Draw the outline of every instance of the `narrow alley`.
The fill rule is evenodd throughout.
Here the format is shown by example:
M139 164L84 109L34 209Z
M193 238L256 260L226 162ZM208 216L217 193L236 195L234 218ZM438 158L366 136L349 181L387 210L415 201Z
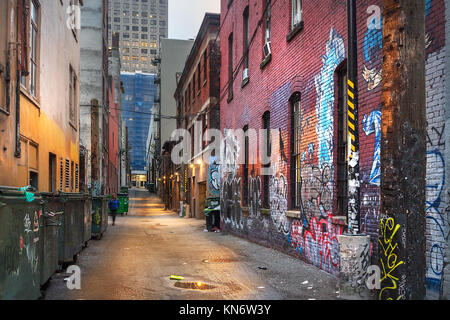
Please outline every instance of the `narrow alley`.
M324 299L340 299L336 288L337 279L309 264L279 252L224 233L204 232L205 222L201 220L180 218L176 213L166 211L158 198L145 190L133 189L130 192L130 211L128 215L118 216L115 227L110 222L107 230L100 241L92 240L89 245L79 256L76 264L81 270L81 289L68 290L64 279L69 275L64 273L55 273L45 291L45 300L113 300L120 299L143 300L150 299L173 300L210 299L245 300ZM202 282L214 287L207 290L195 290L175 287L175 283L182 283L191 281ZM184 277L182 281L170 280L171 274Z

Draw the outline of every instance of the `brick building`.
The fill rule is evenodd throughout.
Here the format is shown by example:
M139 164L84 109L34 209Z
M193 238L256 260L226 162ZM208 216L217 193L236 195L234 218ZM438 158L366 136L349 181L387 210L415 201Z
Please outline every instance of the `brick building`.
M177 88L174 96L177 102L177 128L187 129L193 138L196 129L203 137L207 129L215 128L220 129L219 114L219 76L220 64L219 39L218 35L220 18L218 14L206 13L198 34L186 62L185 67L179 79ZM180 192L180 199L190 206L191 217L202 218L205 205L205 198L219 194L218 185L211 182L211 174L216 166L210 166L203 162L203 155L207 148L207 142L199 142L196 147L192 138L191 143L191 165L178 167L176 177L181 185Z
M221 54L220 119L225 143L243 151L244 165L233 165L240 154L225 151L222 158L221 175L222 186L221 195L223 227L236 234L296 256L332 274L339 274L338 236L348 230L348 192L347 169L348 165L347 80L348 34L346 1L254 0L221 0ZM383 26L382 0L369 1L357 1L356 15L358 58L360 201L360 232L371 236L370 254L371 264L379 265L378 244L380 224L381 117ZM427 0L425 9L426 19L426 94L428 126L427 187L426 195L427 205L427 296L438 292L442 277L447 238L448 222L444 214L449 199L445 192L445 140L443 135L445 102L445 13L443 0ZM239 145L236 135L226 133L226 129L258 130L264 128L272 129L270 163L262 163L258 155L252 163L252 147L257 144L248 140ZM265 167L272 167L271 175L261 174Z

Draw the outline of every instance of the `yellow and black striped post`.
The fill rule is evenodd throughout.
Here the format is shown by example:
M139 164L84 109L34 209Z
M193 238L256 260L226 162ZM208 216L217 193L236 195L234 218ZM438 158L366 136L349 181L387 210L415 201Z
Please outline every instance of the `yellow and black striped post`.
M358 126L356 119L356 105L355 84L349 79L347 84L348 88L347 92L348 96L347 100L348 102L348 130L350 141L349 140L350 148L351 152L348 159L352 159L353 154L357 151L356 138L359 133L355 130Z
M358 88L357 45L356 0L347 0L348 18L348 53L347 68L348 78L347 83L348 125L349 146L348 165L348 233L353 234L360 234L360 177L359 154L359 127L358 104Z

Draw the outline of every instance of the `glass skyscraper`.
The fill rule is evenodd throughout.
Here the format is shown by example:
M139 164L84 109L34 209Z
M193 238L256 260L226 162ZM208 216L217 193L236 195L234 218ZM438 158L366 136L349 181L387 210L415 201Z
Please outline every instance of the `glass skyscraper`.
M130 164L132 176L142 176L146 174L146 146L149 130L154 116L157 112L154 102L157 90L157 86L154 82L156 75L138 72L134 73L122 72L120 77L124 87L124 93L122 96L122 118L128 128L129 142L131 148L130 153Z

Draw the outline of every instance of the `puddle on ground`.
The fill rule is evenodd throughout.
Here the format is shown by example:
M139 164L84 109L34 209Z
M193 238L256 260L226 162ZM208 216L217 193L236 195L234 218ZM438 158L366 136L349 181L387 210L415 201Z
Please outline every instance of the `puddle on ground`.
M240 261L236 258L213 258L209 259L205 259L201 261L204 263L227 263L236 262Z
M216 288L214 285L209 284L202 282L193 282L195 281L185 282L179 281L175 283L174 286L178 288L196 290L210 290Z

